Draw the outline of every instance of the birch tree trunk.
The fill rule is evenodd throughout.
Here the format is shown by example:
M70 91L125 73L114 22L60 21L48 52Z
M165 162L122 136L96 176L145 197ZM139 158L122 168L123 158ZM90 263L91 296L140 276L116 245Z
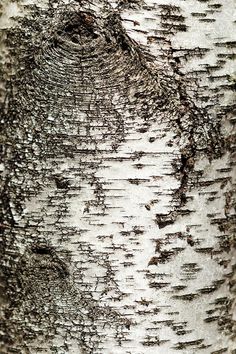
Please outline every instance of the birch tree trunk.
M230 0L173 0L134 1L4 0L1 6L1 121L3 125L2 203L3 217L1 224L1 353L113 354L236 353L235 334L235 158L234 111L235 71L234 2Z

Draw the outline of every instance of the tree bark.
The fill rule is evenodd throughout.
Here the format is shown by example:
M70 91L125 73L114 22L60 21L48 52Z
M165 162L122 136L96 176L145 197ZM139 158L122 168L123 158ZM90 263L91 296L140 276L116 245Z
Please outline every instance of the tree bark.
M233 36L233 1L215 3L210 0L182 1L157 0L145 3L139 0L127 1L15 1L7 0L1 6L1 119L3 136L1 250L0 302L1 306L1 353L115 354L200 353L236 353L235 338L235 167L234 103L235 79L234 73L235 43Z

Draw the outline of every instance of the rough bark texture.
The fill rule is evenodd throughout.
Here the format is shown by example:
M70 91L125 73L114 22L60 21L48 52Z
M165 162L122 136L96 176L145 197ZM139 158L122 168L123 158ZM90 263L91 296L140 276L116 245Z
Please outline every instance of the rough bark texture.
M1 120L3 124L3 166L1 241L1 353L115 354L236 353L234 308L235 290L235 146L233 109L235 42L231 37L233 2L204 0L170 1L67 1L58 0L49 2L5 1L2 6L1 107ZM217 29L222 22L225 29ZM11 15L18 15L13 22Z

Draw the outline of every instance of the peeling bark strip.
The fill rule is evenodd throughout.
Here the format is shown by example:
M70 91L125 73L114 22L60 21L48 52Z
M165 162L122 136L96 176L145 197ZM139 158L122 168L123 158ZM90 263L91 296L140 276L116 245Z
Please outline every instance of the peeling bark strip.
M3 125L3 168L1 239L1 278L0 299L2 308L1 335L1 353L151 354L162 353L235 353L236 349L234 342L235 326L233 315L235 291L235 267L234 246L235 216L234 137L228 126L233 123L225 114L230 105L213 115L213 108L196 103L203 102L190 90L196 88L180 70L180 62L168 36L188 29L180 7L157 2L153 7L138 1L57 1L22 7L26 13L15 19L14 26L2 31L4 54L2 58L3 88L1 113ZM129 21L142 35L147 13L158 20L163 31L147 38L150 48L140 45L124 27L126 11L129 11ZM195 18L209 20L197 7L191 15ZM212 17L221 7L208 1ZM11 2L6 2L2 18L14 7ZM143 24L131 17L141 13ZM160 52L164 42L169 44L168 50ZM199 50L198 56L208 52Z

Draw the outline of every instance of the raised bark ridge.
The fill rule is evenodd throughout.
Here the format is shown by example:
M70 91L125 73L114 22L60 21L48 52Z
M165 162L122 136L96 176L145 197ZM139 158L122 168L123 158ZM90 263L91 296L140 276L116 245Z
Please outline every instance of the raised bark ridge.
M8 82L3 106L5 146L5 183L3 189L4 216L2 245L5 280L5 318L4 339L6 352L86 353L171 353L176 351L218 353L227 350L220 342L214 343L215 337L205 337L205 332L217 333L222 330L221 341L226 344L232 332L231 305L227 282L232 272L231 257L224 253L231 248L231 238L226 235L232 224L229 211L232 203L231 193L227 192L226 217L218 217L215 205L210 206L211 193L218 193L221 199L225 194L210 189L212 172L205 171L198 159L204 153L210 160L223 154L223 143L218 122L212 122L204 110L199 110L187 93L185 79L169 65L167 72L153 63L154 58L143 51L134 40L130 39L123 28L119 14L106 2L80 5L75 3L45 10L33 8L30 16L19 20L19 26L8 32L6 42L13 60L14 74ZM219 170L220 159L212 168L216 174L216 181L224 190L231 181L228 171ZM204 297L209 305L208 310L202 305ZM208 213L199 210L199 200ZM199 319L191 318L191 312L198 314ZM199 320L203 329L194 327ZM208 274L208 267L216 272Z

